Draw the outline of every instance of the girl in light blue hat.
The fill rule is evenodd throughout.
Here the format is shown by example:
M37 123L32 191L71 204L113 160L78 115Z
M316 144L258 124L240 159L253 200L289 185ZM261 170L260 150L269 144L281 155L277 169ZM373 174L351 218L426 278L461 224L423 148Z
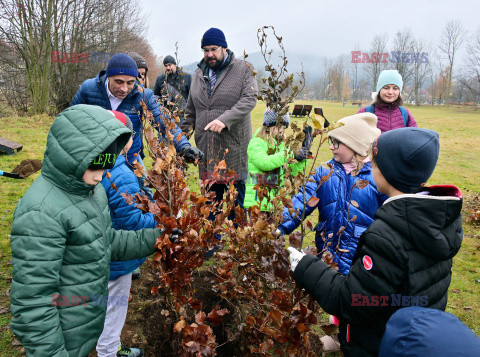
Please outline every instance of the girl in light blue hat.
M417 123L407 108L402 107L403 101L401 97L401 93L403 86L403 81L400 73L396 70L385 70L380 73L376 86L377 96L371 105L360 109L358 113L369 112L374 114L378 117L377 127L383 132L398 128L407 127L417 127Z

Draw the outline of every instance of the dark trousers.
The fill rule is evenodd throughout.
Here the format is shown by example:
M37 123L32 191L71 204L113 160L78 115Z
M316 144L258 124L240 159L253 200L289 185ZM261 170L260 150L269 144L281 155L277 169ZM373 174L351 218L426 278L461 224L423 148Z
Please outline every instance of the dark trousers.
M233 185L238 193L235 203L235 205L244 208L244 204L245 194L246 188L245 181L242 180ZM227 184L213 184L210 189L211 191L215 192L216 197L214 202L219 202L223 199L224 195L228 188ZM228 217L232 222L235 218L235 212L232 210ZM213 221L218 212L212 212L208 218L208 219Z
M245 185L245 181L238 181L234 186L238 193L235 203L236 206L240 206L244 210L244 203L246 187ZM215 192L215 202L219 202L223 199L225 191L227 191L228 187L226 184L213 184L209 190ZM217 246L216 246L204 254L205 258L207 259L211 257L217 249ZM215 212L211 212L208 218L209 220L214 221L217 214L219 214L219 210ZM235 213L233 209L227 218L234 222L235 217ZM221 240L220 234L214 234L214 236L217 240ZM235 228L237 225L235 222Z

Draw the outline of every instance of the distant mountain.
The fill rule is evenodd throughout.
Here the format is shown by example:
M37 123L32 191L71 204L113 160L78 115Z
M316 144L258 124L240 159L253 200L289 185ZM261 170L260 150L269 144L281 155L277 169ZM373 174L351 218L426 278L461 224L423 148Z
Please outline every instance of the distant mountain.
M299 73L303 65L303 70L307 78L318 78L322 73L322 57L313 55L305 55L287 54L287 69L289 73ZM265 61L260 51L248 54L247 60L256 68L259 73L264 72L265 65ZM183 66L183 70L188 73L193 74L193 73L197 67L197 61ZM279 65L282 63L278 52L273 52L271 58L271 63L275 65ZM242 54L241 58L243 58Z

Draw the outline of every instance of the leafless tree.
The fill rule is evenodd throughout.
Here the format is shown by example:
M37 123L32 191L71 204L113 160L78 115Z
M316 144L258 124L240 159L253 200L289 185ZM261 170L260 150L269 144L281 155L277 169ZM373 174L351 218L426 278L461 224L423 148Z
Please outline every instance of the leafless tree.
M390 60L394 67L399 72L402 77L405 88L409 83L412 78L413 74L413 63L416 59L414 53L413 47L414 43L414 39L410 28L406 28L402 30L397 32L394 37Z
M466 63L464 72L461 77L460 82L467 88L471 95L473 100L478 103L480 102L480 26L475 33L471 37L468 42Z
M52 110L62 109L68 105L80 83L103 67L108 59L108 55L117 52L128 39L131 32L140 34L144 25L139 16L139 6L135 0L0 0L0 38L4 39L0 54L0 62L1 66L24 75L32 108L37 113ZM101 54L101 59L94 58L95 54ZM7 80L13 80L10 76Z
M377 81L379 75L382 70L386 68L387 64L382 62L383 61L379 60L368 64L365 69L369 76L371 80L371 87L374 92L375 90ZM376 34L372 40L370 46L370 54L377 53L383 53L385 52L388 40L388 35L386 34L380 35Z
M465 42L466 38L466 32L458 19L450 21L444 26L439 46L439 49L442 54L445 55L448 62L447 83L446 81L447 89L447 99L450 99L452 94L452 84L453 72L456 56L459 50Z
M359 79L359 68L360 64L357 62L351 61L352 63L350 64L349 73L350 80L352 92L352 96L353 100L355 100L359 99L360 94ZM354 45L354 51L361 51L360 46L360 45L357 41Z
M420 39L414 39L412 43L412 49L416 56L415 60L412 64L412 89L415 100L415 105L419 107L421 100L421 91L423 87L426 83L432 71L432 69L428 55L431 53L432 46L424 41Z

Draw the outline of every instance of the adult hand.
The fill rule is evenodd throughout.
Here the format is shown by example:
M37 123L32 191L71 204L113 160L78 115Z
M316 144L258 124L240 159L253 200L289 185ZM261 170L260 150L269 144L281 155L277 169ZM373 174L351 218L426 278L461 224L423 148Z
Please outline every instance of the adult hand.
M219 133L224 129L226 125L221 121L217 119L216 119L211 122L205 127L205 130L208 130L213 131Z
M290 258L291 267L290 268L292 272L296 270L295 269L299 262L306 254L302 252L301 252L296 249L292 247L288 247L287 249L290 253L289 259Z
M191 146L187 146L180 151L179 154L184 157L185 160L190 163L194 162L197 158L201 161L202 161L204 157L204 153L199 149L195 147Z

